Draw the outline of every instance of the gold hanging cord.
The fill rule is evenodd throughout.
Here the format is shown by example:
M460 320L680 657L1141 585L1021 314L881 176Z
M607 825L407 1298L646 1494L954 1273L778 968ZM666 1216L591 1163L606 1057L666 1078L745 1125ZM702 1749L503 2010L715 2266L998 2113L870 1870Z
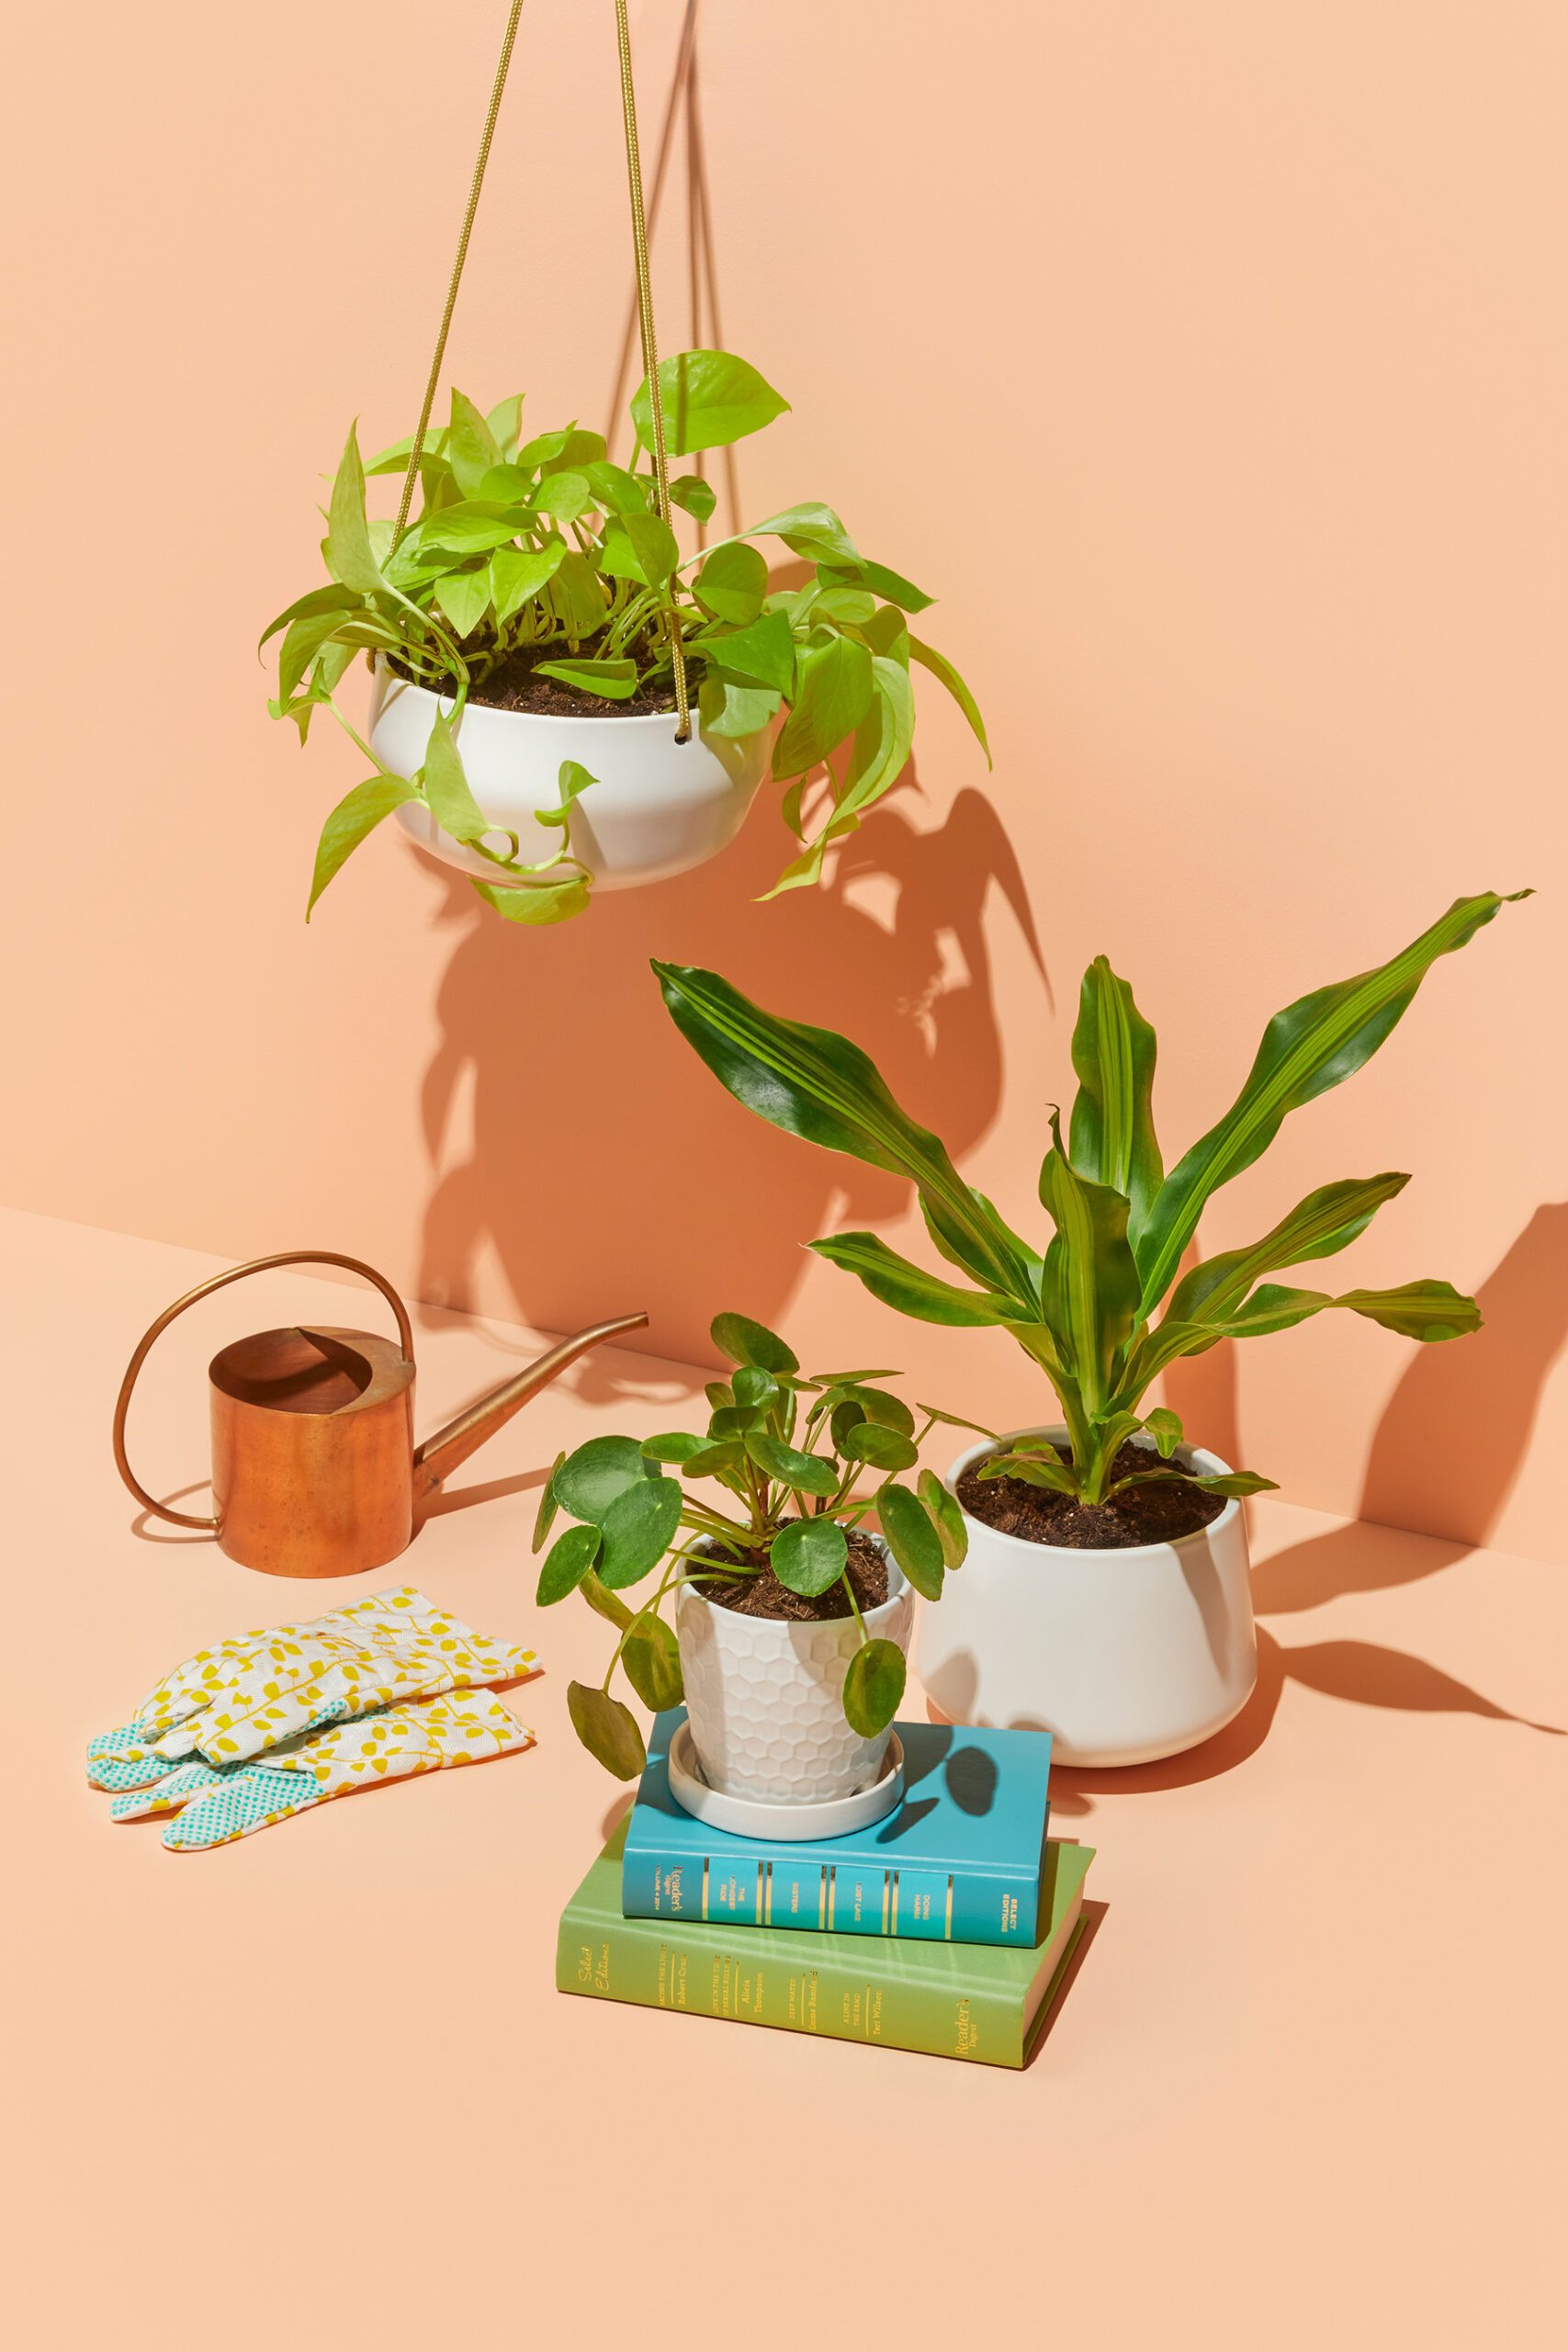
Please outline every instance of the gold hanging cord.
M650 398L655 479L655 512L669 526L670 505L665 424L658 374L658 357L632 70L627 0L615 0L621 83L642 358ZM403 481L393 540L394 549L405 534L462 277L521 16L524 0L512 0L419 418ZM686 743L692 733L686 673L680 625L671 590L667 616L678 719L676 741Z
M658 516L669 526L670 504L664 413L658 372L658 357L632 69L627 0L615 0L626 145L637 287L641 352L649 397ZM667 618L678 715L676 741L686 742L692 732L680 619L671 590Z

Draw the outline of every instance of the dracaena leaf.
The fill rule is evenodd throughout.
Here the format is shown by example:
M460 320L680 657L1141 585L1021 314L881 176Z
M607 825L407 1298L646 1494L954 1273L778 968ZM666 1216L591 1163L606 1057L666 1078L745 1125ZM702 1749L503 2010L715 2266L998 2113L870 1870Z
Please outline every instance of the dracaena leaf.
M853 1232L818 1240L810 1245L816 1253L857 1276L875 1298L917 1319L948 1326L974 1328L1001 1324L1010 1318L1007 1302L988 1293L961 1290L899 1256L878 1238L867 1232Z
M1078 1383L1089 1414L1099 1414L1110 1389L1115 1360L1132 1335L1137 1313L1139 1291L1136 1265L1127 1239L1129 1204L1122 1193L1080 1176L1062 1148L1057 1114L1052 1113L1054 1144L1042 1167L1040 1194L1058 1230L1044 1258L1044 1317Z
M1205 1260L1184 1275L1170 1296L1168 1318L1223 1323L1265 1274L1337 1253L1362 1232L1378 1208L1403 1189L1409 1177L1392 1171L1367 1180L1348 1180L1320 1188L1295 1207L1257 1243Z
M1337 1295L1313 1291L1263 1283L1215 1327L1220 1336L1239 1338L1259 1336L1288 1329L1326 1309L1344 1308L1409 1338L1431 1343L1466 1335L1481 1328L1482 1317L1476 1302L1440 1280L1423 1280L1383 1290L1358 1290Z
M1341 1082L1364 1064L1390 1035L1436 959L1464 945L1506 901L1497 894L1489 892L1457 900L1438 921L1383 966L1298 1000L1269 1021L1242 1093L1222 1120L1192 1147L1164 1182L1137 1247L1145 1309L1164 1295L1211 1194L1258 1159L1289 1113Z
M1128 1233L1134 1246L1159 1191L1163 1170L1152 1114L1152 1091L1156 1053L1155 1032L1139 1013L1128 986L1100 956L1084 974L1071 1053L1079 1086L1071 1114L1069 1156L1079 1175L1125 1194L1129 1204Z

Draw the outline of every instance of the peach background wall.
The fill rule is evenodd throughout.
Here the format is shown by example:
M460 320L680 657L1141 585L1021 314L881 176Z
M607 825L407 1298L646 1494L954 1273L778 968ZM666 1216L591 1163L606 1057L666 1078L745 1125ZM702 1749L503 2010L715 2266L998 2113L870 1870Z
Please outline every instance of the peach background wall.
M827 497L866 547L940 594L931 628L983 696L997 769L928 694L916 775L845 855L830 889L754 910L783 842L767 814L717 865L538 938L510 933L389 838L348 871L307 931L299 918L321 816L360 771L346 743L299 752L266 718L253 643L266 616L316 577L311 501L355 413L375 444L411 425L503 8L371 1L29 10L10 33L7 461L6 1200L235 1255L313 1241L374 1257L425 1298L560 1325L646 1302L658 1351L696 1356L719 1306L785 1320L805 1354L906 1364L943 1402L1007 1423L1042 1409L1003 1341L902 1325L798 1247L843 1214L912 1236L901 1190L776 1136L728 1103L669 1028L645 967L650 952L714 964L774 1008L851 1030L1003 1204L1026 1216L1084 962L1108 950L1163 1035L1159 1114L1170 1159L1230 1100L1267 1015L1302 990L1382 958L1462 890L1540 887L1434 977L1372 1069L1303 1114L1208 1219L1207 1248L1240 1241L1315 1182L1396 1166L1417 1179L1356 1250L1355 1281L1437 1272L1482 1290L1485 1336L1427 1352L1344 1317L1204 1363L1178 1399L1201 1434L1318 1506L1561 1557L1552 1461L1568 1431L1568 1230L1562 1075L1565 177L1568 18L1529 0L1130 0L1119 6L702 0L698 96L723 341L763 368L794 412L737 458L744 510ZM631 295L609 6L530 0L450 368L483 401L525 385L535 423L604 422ZM688 154L678 125L656 246L663 343L690 340ZM658 150L683 0L640 0L634 21L648 147Z

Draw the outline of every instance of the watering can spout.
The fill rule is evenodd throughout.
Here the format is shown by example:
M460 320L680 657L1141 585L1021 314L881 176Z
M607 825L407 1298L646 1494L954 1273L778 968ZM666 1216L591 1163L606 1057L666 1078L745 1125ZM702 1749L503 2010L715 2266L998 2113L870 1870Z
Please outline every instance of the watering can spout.
M646 1327L649 1318L644 1311L603 1321L561 1341L513 1377L462 1412L417 1448L413 1460L413 1487L415 1507L439 1489L447 1477L534 1396L590 1349L625 1331Z

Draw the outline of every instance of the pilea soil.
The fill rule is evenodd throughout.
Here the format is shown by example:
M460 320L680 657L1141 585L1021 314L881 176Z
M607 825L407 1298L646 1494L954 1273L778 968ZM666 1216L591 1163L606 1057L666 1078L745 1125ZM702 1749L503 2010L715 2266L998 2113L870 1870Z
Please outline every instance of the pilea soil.
M549 716L608 718L655 715L674 710L672 688L667 681L659 684L645 683L627 699L611 699L538 673L537 663L571 658L560 643L520 648L506 655L485 677L469 685L468 699L471 703L511 711ZM597 658L598 647L591 640L581 642L577 659ZM455 691L449 684L442 692Z
M986 1455L970 1466L957 1481L958 1500L971 1517L1002 1532L1043 1545L1069 1548L1122 1549L1168 1542L1193 1532L1216 1519L1225 1508L1226 1498L1204 1493L1170 1472L1095 1506L1010 1476L983 1480L976 1474L993 1455ZM1111 1467L1112 1479L1137 1471L1166 1468L1149 1450L1128 1442L1121 1445ZM1072 1459L1068 1448L1059 1448L1065 1461Z
M823 1622L850 1616L850 1604L840 1579L819 1596L803 1596L781 1585L767 1563L766 1550L747 1550L741 1556L759 1564L760 1573L722 1582L704 1583L694 1588L709 1600L744 1614L800 1622ZM886 1560L874 1540L859 1529L845 1530L849 1547L848 1572L862 1613L883 1603L889 1597Z

